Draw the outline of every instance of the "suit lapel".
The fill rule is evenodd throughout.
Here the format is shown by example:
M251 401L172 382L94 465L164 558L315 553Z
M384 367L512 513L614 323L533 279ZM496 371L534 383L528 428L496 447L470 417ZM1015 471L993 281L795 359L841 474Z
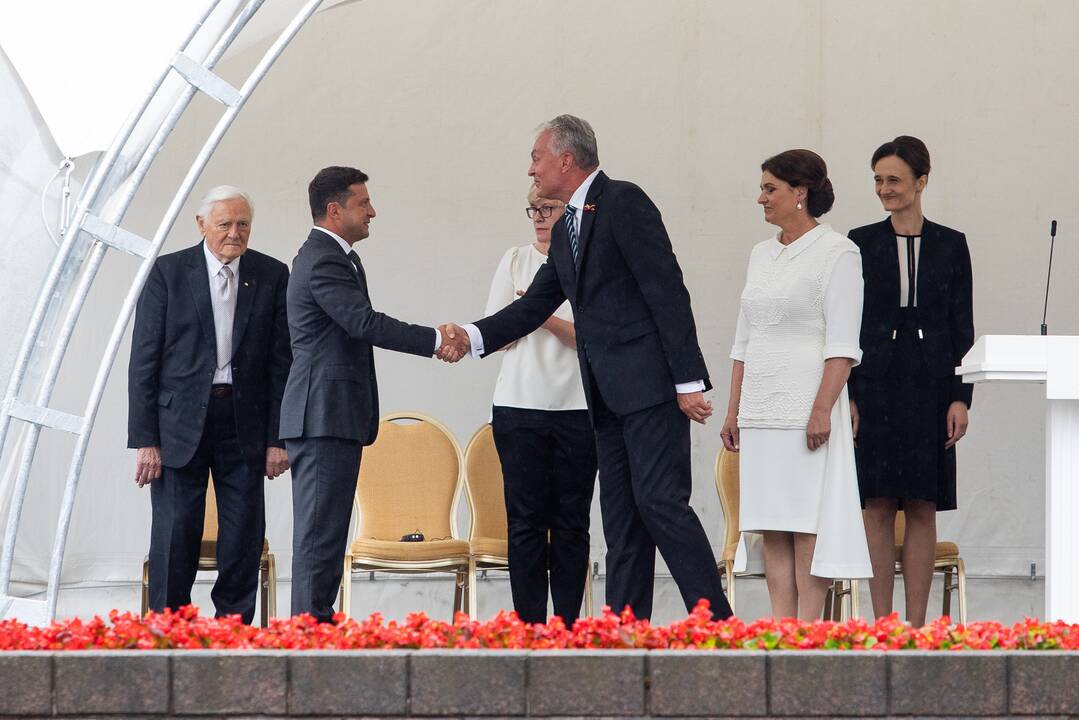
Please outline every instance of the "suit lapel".
M232 342L233 354L235 355L239 346L246 328L257 289L256 274L253 269L253 263L250 255L246 262L241 259L237 287L238 291L232 336Z
M216 348L216 338L213 313L207 267L202 242L189 250L188 261L188 283L206 343L211 348Z
M919 306L923 288L928 287L926 283L931 281L929 274L933 272L933 268L940 266L936 257L940 250L935 223L923 218L923 223L916 275L916 285L917 299Z
M880 279L884 297L886 302L898 305L900 293L900 272L906 272L900 268L899 260L897 234L890 218L882 222L879 238L883 275ZM885 307L891 307L886 304Z
M578 282L582 274L587 252L598 212L598 201L608 181L608 177L600 170L590 187L586 196L585 205L582 209L582 219L580 231L578 259L576 269Z

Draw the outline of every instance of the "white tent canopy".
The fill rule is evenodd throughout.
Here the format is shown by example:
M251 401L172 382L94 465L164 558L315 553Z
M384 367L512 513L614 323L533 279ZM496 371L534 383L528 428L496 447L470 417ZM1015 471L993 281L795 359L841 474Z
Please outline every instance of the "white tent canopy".
M63 155L73 157L107 149L122 122L175 51L180 42L208 6L207 0L169 0L165 3L142 0L38 0L24 2L5 1L0 22L0 45L23 81ZM236 53L280 30L300 7L300 0L268 0L230 52ZM209 23L222 23L240 7L243 0L221 0ZM352 0L325 0L321 9L326 9Z

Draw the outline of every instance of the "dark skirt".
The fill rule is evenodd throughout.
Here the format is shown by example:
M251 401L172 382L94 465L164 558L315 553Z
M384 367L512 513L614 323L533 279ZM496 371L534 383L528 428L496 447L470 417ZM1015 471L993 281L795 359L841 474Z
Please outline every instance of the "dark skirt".
M947 413L952 397L952 378L932 378L925 364L919 344L915 311L904 307L901 311L902 322L897 332L893 357L888 373L882 378L858 377L856 399L860 420L856 449L858 479L863 508L867 499L879 498L898 499L901 509L904 500L922 500L936 503L937 511L956 510L956 456L954 446L946 449L947 431Z

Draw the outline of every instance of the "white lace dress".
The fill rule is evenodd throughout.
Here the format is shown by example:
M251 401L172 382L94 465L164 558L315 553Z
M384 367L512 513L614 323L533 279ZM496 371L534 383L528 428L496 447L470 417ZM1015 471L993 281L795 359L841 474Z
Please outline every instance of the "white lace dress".
M860 505L847 394L845 387L832 410L830 440L813 453L806 446L806 425L821 381L825 358L845 357L860 361L859 337L863 292L860 253L849 239L822 223L786 247L774 237L753 247L731 357L746 363L739 412L740 448L740 528L744 533L765 530L788 531L818 535L811 573L825 578L861 578L872 576ZM745 566L746 554L743 547L737 565Z

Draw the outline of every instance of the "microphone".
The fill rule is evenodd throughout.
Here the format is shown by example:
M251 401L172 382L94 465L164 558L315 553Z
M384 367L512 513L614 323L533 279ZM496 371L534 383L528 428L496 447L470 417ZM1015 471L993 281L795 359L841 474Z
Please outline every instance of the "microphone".
M1057 221L1052 219L1050 228L1051 244L1050 255L1047 276L1045 299L1043 310L1043 317L1041 327L1041 335L1046 337L1047 333L1046 317L1050 283L1053 252L1057 230Z

